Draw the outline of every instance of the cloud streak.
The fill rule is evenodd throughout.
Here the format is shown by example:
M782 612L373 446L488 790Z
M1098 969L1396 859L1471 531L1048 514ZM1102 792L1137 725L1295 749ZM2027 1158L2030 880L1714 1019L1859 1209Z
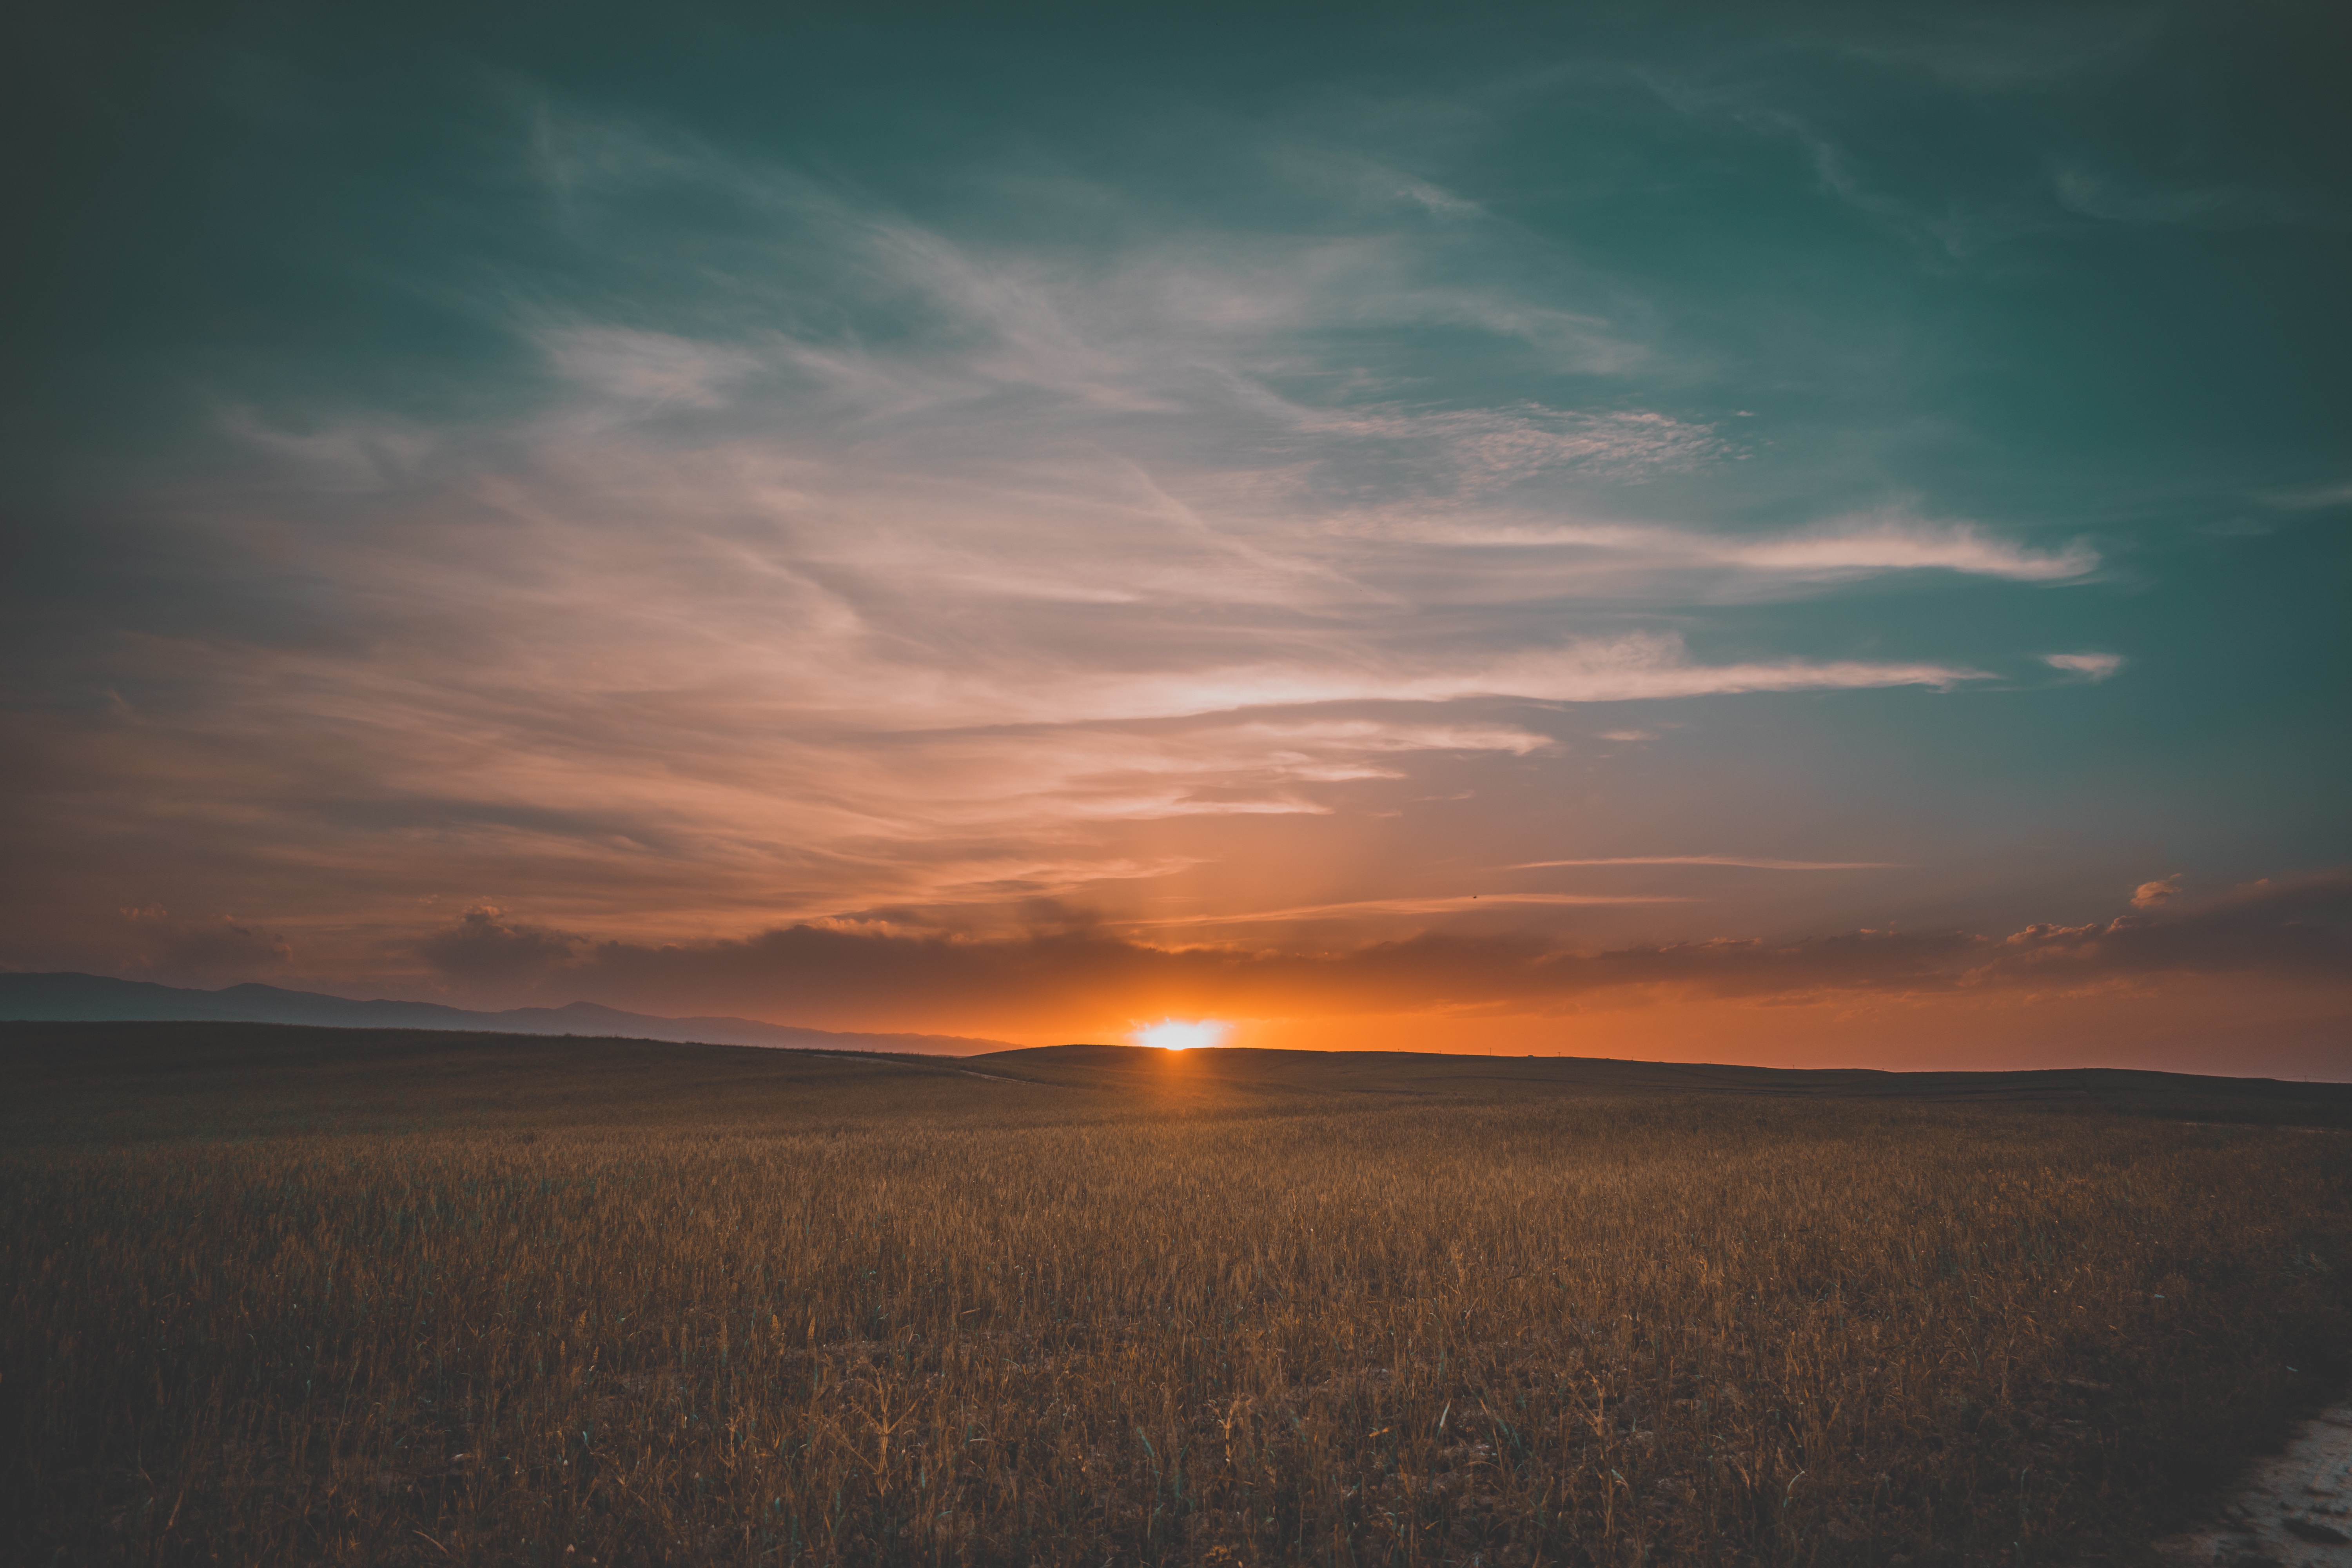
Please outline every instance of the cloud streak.
M47 813L25 837L106 845L106 907L265 908L285 950L362 968L390 953L452 986L679 965L723 973L718 943L872 918L894 931L1001 939L1042 901L1099 909L1107 930L1306 925L1339 943L1500 910L1548 929L1677 905L1667 894L1460 893L1457 872L1544 843L1542 791L1598 764L1562 710L1601 702L1638 708L1602 737L1655 737L1658 706L1946 694L1988 686L2010 650L1928 633L1800 639L1747 610L1846 595L2034 590L2092 580L2104 563L2092 543L1913 505L1775 507L1747 493L1774 441L1693 394L1639 298L1535 251L1490 211L1414 175L1299 161L1314 223L1214 226L1068 180L1017 226L919 220L883 200L677 132L544 110L524 163L549 215L531 240L605 285L486 289L467 309L493 324L521 390L380 409L255 395L220 405L217 462L128 499L140 559L169 563L170 593L97 618L56 613L41 695L19 729ZM1831 870L1886 863L1699 856L1526 863ZM229 951L211 927L142 952ZM2047 662L2095 681L2114 671L2085 653Z
M2167 904L2080 926L2037 924L2004 937L1958 931L1849 931L1783 941L1737 938L1579 952L1525 934L1433 933L1326 954L1242 947L1150 945L1083 926L1002 940L797 925L740 940L668 947L578 942L578 959L560 974L563 987L613 1005L656 1010L706 997L733 1012L824 1016L886 995L902 999L900 1019L1039 1014L1084 1016L1089 1009L1264 1016L1304 1012L1424 1012L1470 1002L1536 1012L1601 995L1763 1000L2074 994L2188 976L2252 976L2352 987L2352 873L2335 871L2290 881L2261 883L2198 903ZM544 977L548 936L470 915L450 938L477 964L503 951L520 978Z
M1712 855L1691 856L1622 857L1543 860L1519 863L1510 868L1520 869L1574 867L1657 866L1702 866L1805 871L1900 868L1904 863L1883 861L1823 861Z
M2042 662L2062 672L2076 676L2094 683L2106 680L2120 671L2127 661L2122 656L2110 653L2072 653L2042 655Z
M1120 927L1144 928L1186 926L1199 928L1359 919L1368 916L1422 916L1455 915L1512 909L1671 904L1689 902L1685 898L1665 895L1616 895L1507 892L1503 893L1408 899L1369 900L1252 912L1169 917L1107 922Z

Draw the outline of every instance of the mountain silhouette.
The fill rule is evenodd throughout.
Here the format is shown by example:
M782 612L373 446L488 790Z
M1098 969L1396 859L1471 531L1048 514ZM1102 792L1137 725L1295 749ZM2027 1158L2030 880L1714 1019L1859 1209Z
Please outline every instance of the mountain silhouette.
M962 1055L1008 1048L1006 1041L923 1034L842 1032L777 1025L733 1017L670 1018L631 1013L581 1000L558 1007L522 1007L493 1012L467 1010L437 1004L382 999L364 1001L247 983L210 991L73 973L0 973L0 1021L215 1021L551 1035L580 1035L789 1048L828 1048Z

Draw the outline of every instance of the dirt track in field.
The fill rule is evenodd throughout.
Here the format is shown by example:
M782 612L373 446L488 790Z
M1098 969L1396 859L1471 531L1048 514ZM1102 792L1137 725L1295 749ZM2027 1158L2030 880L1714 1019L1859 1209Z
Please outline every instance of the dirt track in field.
M2213 1524L2158 1544L2158 1551L2181 1568L2352 1568L2352 1401L2333 1406L2310 1422L2282 1454L2256 1460Z

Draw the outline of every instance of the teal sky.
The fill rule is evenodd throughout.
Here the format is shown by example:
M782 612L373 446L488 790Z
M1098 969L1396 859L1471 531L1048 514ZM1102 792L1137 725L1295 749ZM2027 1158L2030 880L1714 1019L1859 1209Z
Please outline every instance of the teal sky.
M2326 5L1761 5L1203 9L229 7L44 7L9 48L18 238L10 248L5 964L494 1003L550 1000L1049 1040L1213 1015L1254 1040L1880 1062L2126 1060L2352 1076L2352 109L2341 85L2352 26Z

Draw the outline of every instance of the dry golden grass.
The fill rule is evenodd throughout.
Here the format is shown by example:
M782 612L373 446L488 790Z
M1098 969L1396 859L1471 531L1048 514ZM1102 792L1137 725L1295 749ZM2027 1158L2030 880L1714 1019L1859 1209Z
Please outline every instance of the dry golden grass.
M2352 1161L2339 1134L2060 1111L1662 1094L1413 1095L1237 1087L1177 1058L1087 1077L1083 1059L1009 1082L958 1069L595 1042L333 1041L323 1030L81 1037L47 1028L11 1060L0 1270L0 1418L6 1422L5 1544L24 1563L2025 1563L2130 1560L2207 1485L2321 1390L2347 1338Z

